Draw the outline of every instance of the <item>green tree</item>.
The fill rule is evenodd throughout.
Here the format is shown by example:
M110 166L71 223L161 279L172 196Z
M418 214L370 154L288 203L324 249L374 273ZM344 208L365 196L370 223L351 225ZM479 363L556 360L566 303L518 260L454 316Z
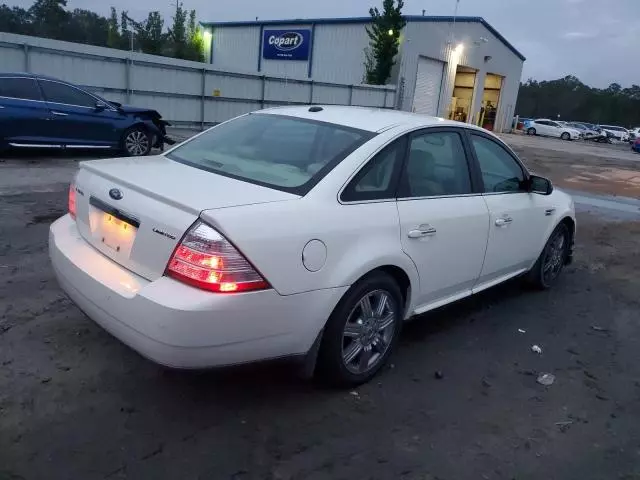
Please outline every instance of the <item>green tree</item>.
M388 81L399 50L399 36L406 23L402 16L403 0L383 0L383 10L381 14L377 7L368 10L373 22L365 28L370 41L369 47L365 51L365 83L383 86Z
M93 12L82 9L75 9L69 16L67 31L64 36L64 40L80 43L99 46L103 46L107 44L109 35L109 23L107 19Z
M190 10L187 30L187 45L184 59L201 62L204 62L204 49L205 49L203 33L196 20L196 10Z
M182 3L178 1L176 5L176 11L173 20L173 24L171 29L169 29L169 36L172 42L172 53L175 58L185 58L185 54L187 49L187 26L186 28L187 13L183 8Z
M61 40L68 40L71 36L71 29L69 24L70 14L64 9L67 5L67 0L36 0L30 8L28 12L31 18L33 32L37 32L38 36Z
M5 32L27 35L31 35L33 31L31 22L31 18L28 11L19 7L10 7L4 4L0 5L0 31Z
M127 23L131 25L135 33L136 44L140 50L146 53L159 55L163 52L166 36L163 32L164 20L158 11L149 12L147 19L142 22L137 22L127 16Z
M634 85L629 88L624 88L616 82L604 89L593 88L586 85L574 76L567 76L560 79L548 81L538 81L530 79L520 87L516 108L517 115L538 118L545 117L555 118L560 113L561 119L568 120L582 121L599 124L618 124L623 126L632 127L640 125L640 86Z
M115 8L111 6L111 12L110 17L108 20L108 27L107 46L111 48L122 48L122 38L120 34L119 27L119 22L117 12Z

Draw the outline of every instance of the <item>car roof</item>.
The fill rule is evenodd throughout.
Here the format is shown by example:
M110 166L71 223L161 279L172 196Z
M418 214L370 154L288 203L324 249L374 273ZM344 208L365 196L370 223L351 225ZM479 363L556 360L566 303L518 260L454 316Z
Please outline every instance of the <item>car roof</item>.
M282 115L320 121L357 129L378 133L396 126L404 126L408 128L416 128L434 126L455 126L473 129L482 130L474 125L455 121L446 120L442 118L407 112L380 108L330 105L316 105L312 107L322 107L318 112L308 106L291 106L270 108L256 112L262 114Z
M54 77L49 76L45 75L37 74L22 72L0 72L0 78L11 78L15 77L41 79L53 80L64 83L69 83Z

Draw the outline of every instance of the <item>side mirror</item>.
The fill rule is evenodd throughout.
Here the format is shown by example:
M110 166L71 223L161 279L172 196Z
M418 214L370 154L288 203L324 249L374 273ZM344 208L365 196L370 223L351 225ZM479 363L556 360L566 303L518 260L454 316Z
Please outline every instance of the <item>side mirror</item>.
M549 179L535 175L531 175L529 179L529 192L533 193L545 195L550 195L553 191L553 187L552 183Z
M95 106L95 112L101 112L105 110L107 106L102 103L98 102Z

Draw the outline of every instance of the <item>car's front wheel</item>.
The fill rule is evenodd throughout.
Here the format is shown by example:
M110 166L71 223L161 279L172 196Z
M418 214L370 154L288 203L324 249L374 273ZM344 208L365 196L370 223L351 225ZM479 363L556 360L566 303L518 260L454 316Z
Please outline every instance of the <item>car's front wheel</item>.
M537 133L535 128L532 127L528 129L527 132L528 135L534 135L535 137L536 133Z
M571 139L570 134L567 132L563 132L561 136L561 139L566 141Z
M324 331L320 348L316 372L321 379L333 384L344 386L361 384L371 379L387 361L397 342L403 321L403 298L399 286L391 276L381 271L372 273L353 285L337 306L328 321Z
M560 223L553 231L536 263L529 273L528 278L529 282L535 287L542 289L547 289L551 287L559 277L567 261L570 249L570 235L568 227L564 223Z
M145 156L150 153L152 146L152 138L144 127L136 126L127 130L123 136L122 147L125 153L129 156Z

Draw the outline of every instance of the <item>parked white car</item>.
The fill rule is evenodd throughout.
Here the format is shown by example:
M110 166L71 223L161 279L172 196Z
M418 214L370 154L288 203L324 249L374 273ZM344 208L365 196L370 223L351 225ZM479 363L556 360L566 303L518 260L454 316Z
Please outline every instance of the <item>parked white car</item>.
M162 155L142 159L124 158L83 162L69 191L69 213L52 224L49 241L51 261L60 284L81 310L123 342L157 363L180 368L200 368L291 356L303 359L307 369L339 384L357 384L369 380L389 358L405 320L524 274L538 287L549 288L572 257L575 221L572 197L552 187L550 181L530 174L511 149L493 134L471 125L402 112L363 108L330 106L278 108L247 114L210 129Z
M626 128L618 126L606 125L599 125L599 127L612 137L617 140L625 142L628 142L630 138L629 132Z
M629 141L635 140L638 138L640 138L640 127L637 127L629 131Z
M561 138L564 140L577 140L583 137L582 132L579 130L566 124L547 119L537 119L530 122L527 130L527 134L532 135L537 135Z

